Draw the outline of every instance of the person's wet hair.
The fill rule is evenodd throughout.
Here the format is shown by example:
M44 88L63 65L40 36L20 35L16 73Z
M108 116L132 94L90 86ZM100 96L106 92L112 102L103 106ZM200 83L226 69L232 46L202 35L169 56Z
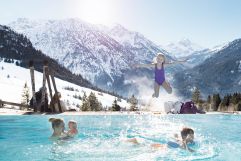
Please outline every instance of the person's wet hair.
M190 128L183 128L181 132L181 135L182 139L186 139L186 137L190 134L194 134L194 130Z
M64 121L62 119L56 118L50 118L49 121L50 122L52 123L52 127L53 129L58 128L60 128L64 126Z

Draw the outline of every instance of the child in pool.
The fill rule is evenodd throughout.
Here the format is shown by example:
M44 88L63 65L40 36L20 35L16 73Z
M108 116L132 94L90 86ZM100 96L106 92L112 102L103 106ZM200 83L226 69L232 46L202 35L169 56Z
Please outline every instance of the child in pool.
M170 141L167 142L167 144L163 144L155 143L157 144L152 144L151 147L156 148L181 148L187 150L191 152L193 152L195 151L188 147L189 142L190 143L193 143L194 137L194 130L190 128L183 128L181 132L181 139L179 139L177 134L174 135L174 136L176 140L176 142Z
M174 135L176 142L170 141L167 142L167 144L163 144L157 143L151 144L151 147L156 149L160 149L164 150L168 148L181 148L187 150L191 152L193 152L195 151L188 147L188 144L193 142L194 138L194 130L190 128L183 128L181 132L181 135L182 139L179 139L177 134ZM128 139L127 142L130 142L134 144L141 144L141 143L138 138L130 138L132 139Z
M152 96L153 97L159 97L159 90L161 85L164 88L168 94L171 94L172 92L172 88L168 82L166 81L165 77L165 73L164 68L165 66L173 64L186 62L186 60L182 61L168 62L168 63L166 62L164 54L160 53L158 53L153 64L137 64L133 66L137 68L142 67L154 67L155 69L155 77L154 88L154 92Z
M76 121L72 120L71 119L68 123L69 129L67 133L67 136L74 137L77 133L78 135L77 125Z

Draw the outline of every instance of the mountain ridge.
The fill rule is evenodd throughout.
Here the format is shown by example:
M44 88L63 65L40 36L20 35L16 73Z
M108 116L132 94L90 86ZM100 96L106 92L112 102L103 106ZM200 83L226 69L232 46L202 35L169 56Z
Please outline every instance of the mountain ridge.
M179 90L179 94L190 97L192 90L197 86L205 96L215 93L219 93L222 95L239 91L241 90L241 69L240 71L241 65L241 39L236 39L228 44L220 50L215 53L210 57L208 58L202 63L198 65L193 68L185 70L181 73L177 73L174 77L175 81L175 85Z
M33 22L27 19L19 19L19 20L8 25L12 28L28 37L36 48L42 50L47 55L53 58L76 74L80 74L94 84L102 88L118 91L126 94L129 89L125 86L124 81L127 76L137 74L137 71L131 68L132 64L148 63L152 62L157 53L161 52L165 54L168 60L174 60L165 50L161 49L151 41L138 32L131 32L119 24L111 28L103 26L98 26L87 23L77 19L51 20ZM172 73L184 67L181 65L169 68L167 72ZM147 71L143 69L140 69L139 73L147 74L148 78L152 78L152 74L151 70Z
M105 90L101 90L101 89L94 86L88 81L85 79L79 74L74 74L63 66L58 64L55 60L43 54L40 50L36 50L33 46L30 40L25 36L14 31L9 27L1 25L0 26L0 56L2 59L9 60L17 60L19 66L27 68L29 67L29 61L33 61L34 62L34 66L36 71L42 72L43 68L43 63L44 61L48 61L48 66L53 70L56 77L61 79L75 84L78 85L89 88L99 91L103 92ZM107 93L111 93L106 91L105 91Z

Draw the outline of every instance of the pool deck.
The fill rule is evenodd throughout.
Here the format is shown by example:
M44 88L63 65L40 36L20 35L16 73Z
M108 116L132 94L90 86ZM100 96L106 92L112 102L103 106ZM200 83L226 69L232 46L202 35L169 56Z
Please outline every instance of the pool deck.
M144 115L148 114L159 115L167 115L164 113L162 113L158 111L140 111L132 112L128 111L120 112L113 112L109 111L91 112L92 111L86 112L66 112L58 114L48 113L35 113L32 111L25 111L14 109L4 108L0 108L0 115L130 115L128 114L135 115ZM241 111L228 111L226 112L208 112L205 114L241 114Z

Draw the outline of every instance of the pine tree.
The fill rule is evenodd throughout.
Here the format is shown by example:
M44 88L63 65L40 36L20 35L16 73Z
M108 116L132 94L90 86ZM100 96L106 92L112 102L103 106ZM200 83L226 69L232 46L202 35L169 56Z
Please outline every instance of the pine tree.
M23 88L22 97L21 104L27 105L30 99L30 95L29 88L27 84L27 83L26 81Z
M241 104L240 102L237 106L237 111L241 111Z
M217 111L218 108L220 103L221 103L221 99L219 94L215 94L214 93L212 102L213 106L213 110L216 111Z
M100 111L102 107L101 103L99 102L95 94L96 93L91 92L88 98L88 99L90 106L91 111Z
M101 102L99 100L98 103L98 111L99 111L103 110L103 106Z
M230 102L234 104L235 106L240 100L239 96L241 96L237 93L234 93L231 98Z
M131 95L133 96L129 99L130 107L130 111L137 111L138 109L137 105L138 103L138 102L134 95Z
M207 102L208 103L210 104L211 102L211 97L212 96L208 95Z
M120 107L117 103L117 99L115 97L115 101L114 99L112 106L112 111L120 111L121 108Z
M87 97L86 93L84 92L83 98L82 99L82 103L81 110L84 111L90 111L90 105L88 100Z
M192 95L192 101L195 103L199 103L200 97L200 90L196 87L194 90L193 94Z
M222 99L221 105L225 106L229 106L230 101L230 97L231 96L228 95L224 96L223 101Z
M20 64L17 60L15 64L17 65L15 66L20 66Z
M223 101L222 99L219 107L218 110L221 111L227 111L228 110L229 102L230 104L230 99L229 95L225 95L227 96L224 96Z

